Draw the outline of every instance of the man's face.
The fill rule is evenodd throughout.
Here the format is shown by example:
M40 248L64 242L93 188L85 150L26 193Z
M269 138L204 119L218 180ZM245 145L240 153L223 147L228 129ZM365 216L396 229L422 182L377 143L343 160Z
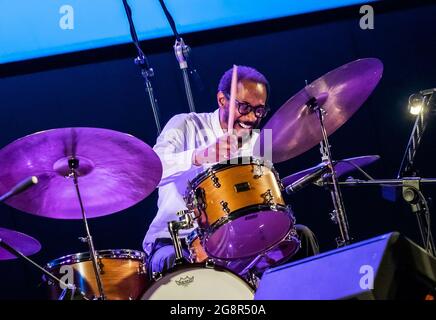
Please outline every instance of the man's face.
M238 136L243 136L251 133L251 130L256 128L260 125L261 118L256 117L254 110L245 115L240 113L238 110L238 104L248 104L252 107L265 106L267 97L267 93L266 86L263 84L248 80L243 80L237 83L237 87L236 100L234 114L234 124L233 128ZM220 91L217 96L218 103L221 110L220 115L220 121L223 129L228 129L229 109L230 98Z

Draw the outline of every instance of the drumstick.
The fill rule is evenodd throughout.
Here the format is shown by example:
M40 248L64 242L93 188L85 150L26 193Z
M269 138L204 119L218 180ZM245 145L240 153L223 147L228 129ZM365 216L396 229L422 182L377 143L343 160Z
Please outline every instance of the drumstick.
M233 129L234 123L235 103L237 87L237 66L233 65L232 79L231 84L230 97L229 108L228 129L228 133L231 134Z

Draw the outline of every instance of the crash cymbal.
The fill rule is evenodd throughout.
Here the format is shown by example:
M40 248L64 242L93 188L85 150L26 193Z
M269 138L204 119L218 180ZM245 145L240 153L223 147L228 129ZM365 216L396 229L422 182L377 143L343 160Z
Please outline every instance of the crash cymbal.
M308 85L282 105L261 130L260 138L257 142L256 150L264 150L264 143L269 143L264 137L272 133L272 159L275 163L282 162L295 157L303 153L318 144L323 139L318 115L310 108L308 102L315 97L326 112L324 119L327 135L332 134L350 118L366 100L378 83L382 76L383 66L380 60L373 58L367 58L354 61L329 72ZM263 151L259 154L263 157ZM266 130L271 130L268 134Z
M333 161L336 174L338 178L348 173L359 169L355 168L357 167L361 168L370 164L380 159L380 156L376 155L370 155L366 156L363 156ZM326 165L325 163L321 163L315 166L298 172L290 175L282 179L282 184L286 187L297 181L303 177L316 171Z
M8 245L20 252L25 256L29 256L36 253L40 251L41 245L37 240L25 234L15 231L3 228L0 228L0 239ZM0 246L0 260L8 260L17 258L17 257L5 249Z
M28 176L36 176L39 180L38 184L6 201L8 205L25 212L40 216L58 219L82 219L81 210L72 178L67 176L70 172L68 160L73 157L79 160L78 175L79 186L85 210L88 218L103 216L123 210L141 201L155 189L160 180L162 173L162 165L157 155L149 145L131 135L111 130L98 128L62 128L43 131L18 139L0 150L0 194L6 192L19 181Z

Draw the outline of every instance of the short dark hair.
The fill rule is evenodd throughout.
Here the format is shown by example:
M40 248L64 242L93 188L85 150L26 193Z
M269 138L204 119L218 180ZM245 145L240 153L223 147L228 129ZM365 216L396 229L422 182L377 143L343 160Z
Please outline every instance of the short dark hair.
M245 80L249 80L255 82L264 84L267 90L267 99L269 96L269 83L264 75L254 68L247 66L237 66L237 74L238 82ZM233 66L223 74L219 83L218 88L218 93L220 91L229 96L230 95Z

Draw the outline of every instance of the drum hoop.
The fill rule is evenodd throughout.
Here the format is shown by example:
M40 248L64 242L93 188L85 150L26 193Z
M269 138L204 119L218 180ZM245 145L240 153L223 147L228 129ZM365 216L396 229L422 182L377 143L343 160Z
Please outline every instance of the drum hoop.
M194 269L212 269L216 271L228 272L234 276L242 281L254 295L256 288L241 276L229 269L223 266L217 265L213 263L213 259L209 259L205 262L201 263L190 263L187 261L183 261L182 263L178 264L171 268L159 274L158 279L153 279L148 282L141 296L143 296L154 284L159 283L159 281L167 276L176 272L185 270Z
M218 163L213 165L204 171L198 174L190 183L191 187L196 190L199 184L206 180L211 174L214 174L229 168L241 166L252 165L260 165L268 168L272 171L275 172L273 165L270 161L266 160L259 159L251 156L252 157L239 157L234 159L238 159L238 163L228 163L233 160L233 159L223 162ZM243 163L241 165L241 159Z
M145 253L137 250L127 249L107 249L103 250L96 250L97 259L106 258L130 259L144 261L145 257L146 257ZM46 269L51 269L58 266L67 265L89 261L91 261L89 252L80 252L82 253L77 253L63 256L59 258L53 260L46 264Z

